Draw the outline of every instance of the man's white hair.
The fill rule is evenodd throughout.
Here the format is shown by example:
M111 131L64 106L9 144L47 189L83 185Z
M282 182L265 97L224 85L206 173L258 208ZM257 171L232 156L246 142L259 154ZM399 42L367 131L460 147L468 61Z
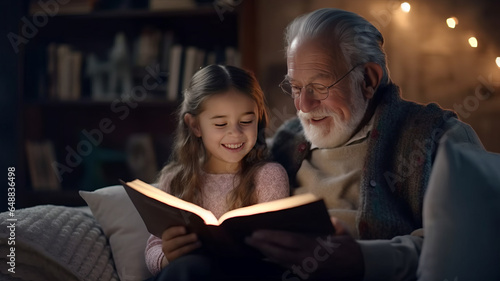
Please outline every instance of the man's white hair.
M285 44L287 53L293 41L298 40L317 39L324 44L331 52L329 55L335 59L341 53L346 64L346 69L360 64L370 62L374 62L382 66L383 74L381 81L381 85L387 85L390 80L385 51L383 49L383 44L384 40L382 34L372 24L362 17L354 13L338 9L328 8L323 8L297 18L289 24L285 32ZM357 80L363 76L361 69L353 73ZM332 66L332 73L339 75L338 70Z

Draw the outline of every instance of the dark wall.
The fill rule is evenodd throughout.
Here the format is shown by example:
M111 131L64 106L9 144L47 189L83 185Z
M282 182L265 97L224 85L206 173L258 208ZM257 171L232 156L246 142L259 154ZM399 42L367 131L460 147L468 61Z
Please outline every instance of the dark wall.
M0 174L3 178L0 190L0 211L6 210L8 206L7 195L7 181L8 167L18 167L17 159L18 147L19 122L18 113L18 56L15 52L9 39L8 35L12 33L18 34L19 22L23 14L23 1L12 0L0 1L0 102Z

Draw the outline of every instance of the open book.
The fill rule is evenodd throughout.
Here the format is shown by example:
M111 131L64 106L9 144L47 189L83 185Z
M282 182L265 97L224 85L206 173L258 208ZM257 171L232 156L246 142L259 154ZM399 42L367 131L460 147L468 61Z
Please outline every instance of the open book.
M255 229L268 229L290 231L315 235L326 235L335 232L330 220L328 212L323 200L316 197L312 194L304 194L236 209L227 212L218 219L209 211L197 205L178 198L139 180L128 182L121 182L144 222L149 232L159 238L164 230L172 226L185 226L189 232L196 232L203 245L218 254L231 256L238 255L247 256L251 250L244 245L244 237L249 236Z

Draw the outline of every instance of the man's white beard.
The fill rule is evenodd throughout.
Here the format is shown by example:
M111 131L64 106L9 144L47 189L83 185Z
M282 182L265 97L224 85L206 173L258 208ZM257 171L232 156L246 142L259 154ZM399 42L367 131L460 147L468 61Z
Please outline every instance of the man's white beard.
M353 136L354 132L360 123L364 116L369 103L365 100L364 100L361 93L354 93L352 103L351 109L351 119L346 122L342 121L339 115L335 112L323 106L323 105L313 111L306 113L299 111L297 114L303 126L306 139L314 146L321 148L331 148L338 147L346 143ZM318 117L324 117L331 115L332 119L329 127L321 125L311 125L309 121L311 118Z

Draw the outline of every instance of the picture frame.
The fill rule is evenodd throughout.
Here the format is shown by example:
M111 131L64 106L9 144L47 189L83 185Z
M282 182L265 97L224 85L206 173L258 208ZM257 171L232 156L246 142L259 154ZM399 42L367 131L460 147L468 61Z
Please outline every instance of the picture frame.
M52 167L52 163L56 160L53 143L49 140L37 141L26 140L26 154L32 186L33 190L59 190L61 187L56 172Z

